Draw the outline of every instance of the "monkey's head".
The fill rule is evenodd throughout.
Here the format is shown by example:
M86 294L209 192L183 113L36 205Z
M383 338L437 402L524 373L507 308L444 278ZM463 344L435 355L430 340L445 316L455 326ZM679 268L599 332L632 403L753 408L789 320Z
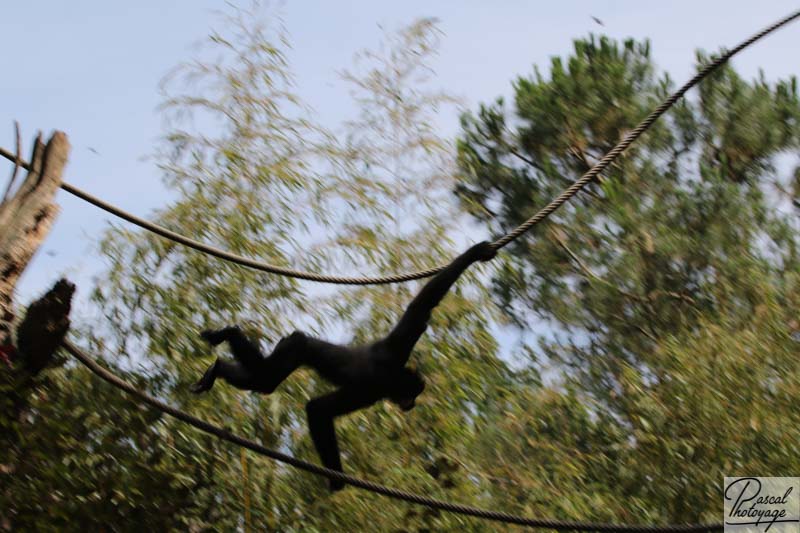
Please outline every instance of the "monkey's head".
M403 410L408 411L412 409L415 405L415 400L418 395L421 394L425 387L425 383L423 379L416 370L403 367L395 378L392 385L392 390L389 399Z

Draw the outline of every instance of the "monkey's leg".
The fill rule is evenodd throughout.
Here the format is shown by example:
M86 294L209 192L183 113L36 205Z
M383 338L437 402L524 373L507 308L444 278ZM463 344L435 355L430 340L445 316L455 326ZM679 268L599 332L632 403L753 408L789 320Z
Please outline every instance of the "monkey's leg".
M326 395L313 399L307 403L306 408L311 438L324 466L330 469L343 472L338 444L335 432L334 421L336 417L344 415L373 404L379 399L371 394L364 394L352 390L340 389ZM330 489L336 491L344 487L345 483L339 480L329 479Z
M210 390L218 377L223 379L234 387L244 390L257 390L258 384L249 371L241 364L234 362L229 362L217 359L206 371L200 380L191 387L191 391L197 394Z
M305 334L295 332L290 335L281 339L270 354L266 357L259 360L257 369L254 373L259 384L259 390L266 393L271 393L295 370L305 362L308 349ZM247 351L242 352L243 346L236 346L232 341L231 346L235 357L243 362L242 355L248 355Z
M265 358L258 345L254 342L247 338L238 326L232 326L217 330L209 330L203 331L200 335L213 346L228 341L233 357L254 374L260 372L261 368Z
M210 331L205 331L200 335L213 345L228 341L232 355L249 375L249 390L254 390L265 393L271 393L295 370L306 361L306 354L308 350L307 336L299 332L295 332L279 341L270 355L265 357L256 343L247 338L238 327L234 326L218 330ZM239 379L237 371L231 371L234 379Z

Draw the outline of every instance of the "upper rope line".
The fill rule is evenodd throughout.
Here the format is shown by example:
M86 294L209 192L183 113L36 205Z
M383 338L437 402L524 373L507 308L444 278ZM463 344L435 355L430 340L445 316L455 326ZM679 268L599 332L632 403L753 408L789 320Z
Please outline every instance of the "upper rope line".
M668 97L588 171L543 208L519 226L492 244L498 249L503 248L549 216L581 190L604 170L654 123L667 110L690 89L736 54L767 35L800 17L800 9L774 23L746 40L708 64L680 88ZM375 277L351 277L321 274L282 267L232 253L200 242L138 217L100 199L63 181L60 188L112 214L151 232L199 251L249 268L284 276L318 282L353 285L390 284L430 277L445 267L439 266L416 272ZM0 154L19 166L31 170L30 164L1 147Z
M242 447L261 455L311 473L346 483L355 487L392 498L435 509L481 519L525 526L533 528L553 529L560 531L613 531L663 533L703 531L723 531L722 523L653 525L620 524L568 521L528 517L455 503L397 489L363 479L305 461L269 448L205 421L167 404L151 396L113 374L67 340L63 340L62 347L93 373L113 386L135 397L140 401L204 432Z

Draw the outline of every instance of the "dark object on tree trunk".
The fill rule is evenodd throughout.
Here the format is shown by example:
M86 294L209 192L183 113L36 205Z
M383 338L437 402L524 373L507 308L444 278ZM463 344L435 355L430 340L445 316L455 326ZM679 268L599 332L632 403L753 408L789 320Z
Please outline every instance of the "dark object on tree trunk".
M27 372L32 376L36 375L50 363L56 350L60 345L70 325L69 315L71 307L71 299L75 289L75 285L65 279L61 279L41 298L30 305L24 318L17 329L17 357Z

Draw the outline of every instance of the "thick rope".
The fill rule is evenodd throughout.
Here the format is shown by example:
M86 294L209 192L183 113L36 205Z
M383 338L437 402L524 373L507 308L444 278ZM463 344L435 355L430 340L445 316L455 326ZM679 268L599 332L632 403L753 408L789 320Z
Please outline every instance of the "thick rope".
M140 401L204 432L272 459L302 470L392 498L435 509L482 519L531 527L551 529L562 531L609 531L656 532L721 531L723 527L722 523L702 524L681 524L658 526L652 525L632 525L566 521L526 517L454 503L396 489L365 480L311 463L265 447L191 415L154 398L118 377L98 364L90 357L66 339L61 346L93 373L112 385L135 397Z
M505 246L545 219L574 196L605 169L637 139L666 111L690 89L740 51L772 32L800 17L799 10L759 32L707 65L679 89L666 99L587 172L542 209L515 229L492 244L498 249ZM244 266L262 271L295 278L337 284L360 285L398 283L432 276L445 267L439 266L416 272L378 277L347 277L312 273L278 266L237 255L197 241L135 216L111 204L105 202L67 183L62 183L61 187L66 191L108 212L156 234L207 254ZM29 170L31 165L0 147L0 155Z
M207 254L230 262L261 271L299 279L337 284L357 285L398 283L431 276L440 271L443 267L438 267L410 274L400 275L393 275L377 278L353 277L341 277L297 270L267 263L226 251L206 244L170 230L162 226L146 220L102 200L66 182L61 182L61 188L79 198L103 210L142 228L170 240ZM19 159L14 155L0 147L0 155L12 161L17 162L20 167L30 170L31 166L27 161Z

